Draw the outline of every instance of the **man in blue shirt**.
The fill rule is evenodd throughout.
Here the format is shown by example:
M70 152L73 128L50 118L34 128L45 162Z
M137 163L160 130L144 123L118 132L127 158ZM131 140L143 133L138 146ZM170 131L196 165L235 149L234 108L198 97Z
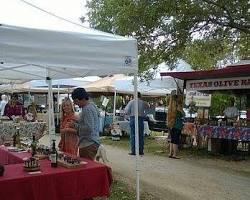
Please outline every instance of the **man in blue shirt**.
M89 159L94 160L99 146L100 145L99 138L99 117L100 115L98 110L95 104L91 102L89 102L89 96L85 89L83 88L76 88L72 93L72 97L74 104L78 105L82 110L80 114L80 119L73 124L72 125L78 130L79 140L79 145L78 143L80 157L88 158Z
M140 99L141 97L141 95L138 91L138 119L139 137L139 154L142 155L144 154L144 119L146 115L146 110L149 108L148 103ZM135 100L131 100L127 105L125 108L125 112L130 118L130 130L131 128L130 135L130 142L131 152L128 154L132 155L135 155L135 111L134 104Z

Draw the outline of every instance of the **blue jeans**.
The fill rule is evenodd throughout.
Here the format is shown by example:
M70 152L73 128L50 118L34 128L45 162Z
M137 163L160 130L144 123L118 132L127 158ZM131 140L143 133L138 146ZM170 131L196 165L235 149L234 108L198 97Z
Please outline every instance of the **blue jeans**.
M144 118L139 116L138 119L139 138L139 154L141 154L141 156L144 152ZM131 117L130 118L130 143L131 153L134 154L135 154L135 117L133 116Z

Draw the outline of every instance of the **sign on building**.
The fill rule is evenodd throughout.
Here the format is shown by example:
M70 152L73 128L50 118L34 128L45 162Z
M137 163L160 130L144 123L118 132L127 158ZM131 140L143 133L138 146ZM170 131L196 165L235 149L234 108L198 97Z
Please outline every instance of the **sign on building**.
M221 90L240 89L249 89L250 87L250 77L234 77L230 78L213 79L197 80L187 80L186 85L186 89L189 90Z
M185 103L187 106L190 105L190 102L195 102L195 106L200 107L210 107L211 105L211 94L207 94L196 91L187 91L186 94L186 98Z

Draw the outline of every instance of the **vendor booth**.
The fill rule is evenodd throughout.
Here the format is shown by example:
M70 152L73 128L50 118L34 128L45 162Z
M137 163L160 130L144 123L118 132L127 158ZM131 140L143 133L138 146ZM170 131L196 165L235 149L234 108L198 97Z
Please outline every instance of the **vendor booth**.
M82 27L81 32L61 31L54 31L42 29L36 29L0 24L0 68L1 72L0 79L1 83L12 83L33 80L45 79L48 83L49 93L49 116L49 133L52 139L54 138L55 130L54 122L53 118L54 114L52 90L52 79L69 78L74 77L96 75L108 75L118 73L131 73L135 74L135 83L137 82L137 42L132 38L127 38L106 33ZM52 170L49 165L49 161L40 161L41 172L34 175L23 171L23 163L14 165L6 165L4 174L0 179L0 200L14 199L78 199L95 197L100 196L109 196L110 178L110 172L109 167L95 162L88 161L86 165L78 169L73 169L67 170L62 167ZM136 119L136 144L137 150L136 163L139 158L138 131L138 123ZM137 197L139 200L139 169L137 163L136 167L137 177ZM135 85L135 98L137 98L137 86ZM32 195L27 191L33 191ZM69 188L68 182L72 183Z
M81 160L85 162L84 167L74 168L65 168L63 167L51 168L49 160L39 160L41 171L27 172L23 170L23 160L30 156L30 153L24 152L12 152L8 151L8 148L0 147L0 164L5 164L5 171L3 177L0 176L0 195L1 199L26 200L41 200L45 199L62 200L70 199L75 200L82 199L82 197L87 198L102 196L109 196L109 188L112 182L112 177L106 166L96 162L84 159Z
M244 61L237 64L229 65L224 68L213 70L204 71L182 72L171 72L161 73L161 76L171 76L178 79L184 80L184 86L187 91L199 91L210 94L214 91L224 91L229 90L233 93L239 95L246 95L247 99L247 102L249 102L250 96L250 61ZM250 119L240 119L226 118L222 121L213 121L207 116L208 120L204 120L200 123L196 124L197 132L198 136L209 139L208 149L215 153L224 153L229 154L237 152L237 145L239 141L244 144L248 144L248 151L249 153L250 131ZM250 105L247 105L248 110Z

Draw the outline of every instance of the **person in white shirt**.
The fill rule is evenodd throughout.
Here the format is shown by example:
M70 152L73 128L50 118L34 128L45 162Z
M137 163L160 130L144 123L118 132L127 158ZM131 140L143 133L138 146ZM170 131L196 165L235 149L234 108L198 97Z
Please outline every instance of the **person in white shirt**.
M235 106L235 102L234 98L231 98L230 101L230 106L228 107L224 110L224 114L225 118L230 119L237 119L239 115L239 111Z
M7 97L6 95L2 95L1 97L0 108L1 116L3 116L4 112L5 106L8 102Z

